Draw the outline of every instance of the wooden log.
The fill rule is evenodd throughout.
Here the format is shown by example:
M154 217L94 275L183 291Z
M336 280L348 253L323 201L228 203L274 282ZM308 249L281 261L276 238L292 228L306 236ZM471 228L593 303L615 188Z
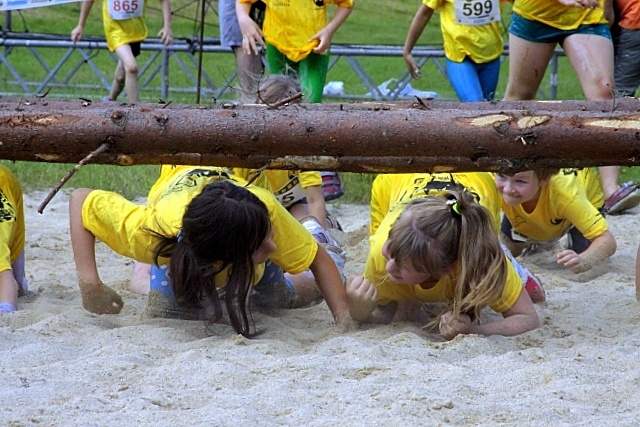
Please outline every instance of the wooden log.
M14 160L77 163L107 140L111 141L111 148L95 159L96 163L125 165L148 164L179 164L233 166L255 168L267 165L272 168L366 172L468 171L514 171L542 167L573 167L640 164L640 101L633 99L602 101L451 103L417 100L411 103L366 103L298 104L274 108L268 106L220 104L203 106L147 104L93 103L86 100L65 101L37 98L32 100L18 99L0 99L0 158Z

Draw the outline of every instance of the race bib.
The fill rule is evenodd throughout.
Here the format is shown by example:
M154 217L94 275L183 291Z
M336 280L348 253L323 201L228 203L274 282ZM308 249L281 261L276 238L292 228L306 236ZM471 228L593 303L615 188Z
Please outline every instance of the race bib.
M500 15L499 0L454 0L455 10L455 19L457 24L473 26L489 24L500 20Z
M144 0L108 0L108 9L110 18L114 20L124 20L134 18L143 17L143 12Z

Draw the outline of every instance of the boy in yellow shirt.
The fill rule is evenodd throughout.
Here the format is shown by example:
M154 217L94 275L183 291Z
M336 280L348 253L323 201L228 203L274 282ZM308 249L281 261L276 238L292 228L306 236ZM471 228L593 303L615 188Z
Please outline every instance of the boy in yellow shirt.
M594 169L542 169L520 172L513 175L495 174L495 182L502 199L502 207L504 214L501 230L501 238L516 257L530 244L554 242L568 233L570 242L568 248L556 254L557 263L575 273L581 273L606 260L614 254L616 249L616 240L608 229L608 223L599 209L604 205L604 196Z

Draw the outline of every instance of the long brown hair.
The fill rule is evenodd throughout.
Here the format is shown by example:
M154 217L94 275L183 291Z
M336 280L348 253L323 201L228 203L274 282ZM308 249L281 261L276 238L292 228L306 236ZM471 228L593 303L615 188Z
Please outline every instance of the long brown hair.
M227 180L221 180L204 186L204 190L189 203L182 218L182 229L177 237L163 237L155 250L155 261L157 265L160 258L170 258L169 272L177 302L184 307L201 308L205 297L210 300L214 307L214 318L209 320L218 321L223 313L214 278L226 269L230 269L227 283L225 287L225 303L231 324L238 334L251 337L247 312L247 300L254 278L253 254L267 237L271 227L269 213L263 202L245 188L233 184Z
M415 199L409 202L390 230L388 241L389 254L400 267L402 262L409 262L416 271L427 273L436 280L458 269L460 273L456 280L451 308L456 319L462 313L468 314L473 318L477 318L481 309L485 306L495 302L501 297L507 277L507 262L495 231L491 217L487 209L477 203L467 191L450 191L441 196L433 196Z

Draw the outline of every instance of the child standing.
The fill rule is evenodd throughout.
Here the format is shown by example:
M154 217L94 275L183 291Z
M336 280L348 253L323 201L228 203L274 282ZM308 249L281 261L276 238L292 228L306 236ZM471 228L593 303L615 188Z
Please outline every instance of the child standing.
M408 32L403 51L403 56L411 76L415 79L421 78L421 71L410 54L436 9L440 8L441 30L444 42L447 74L459 100L465 102L489 101L493 99L498 82L500 69L500 57L503 51L503 27L501 21L500 0L478 0L461 2L452 0L424 0L415 15Z
M372 223L369 254L363 276L353 278L347 285L351 316L359 321L389 322L401 315L405 307L415 301L430 302L448 302L453 305L440 317L440 333L448 339L460 333L470 333L514 335L538 327L538 320L530 298L524 290L523 281L510 258L506 256L499 242L497 232L497 217L499 213L499 202L490 174L416 174L378 175L372 189ZM472 325L471 321L486 304L503 314L506 319L487 325Z
M152 291L150 298L168 299L165 316L219 320L224 312L218 290L224 290L224 303L232 325L239 334L250 336L247 301L252 290L259 294L256 303L262 302L286 305L295 303L298 290L318 285L336 321L341 321L347 309L346 294L338 271L329 255L277 201L269 191L250 185L228 174L224 168L177 166L164 168L173 173L163 173L152 189L147 205L136 205L115 193L86 189L75 190L70 201L71 238L83 304L86 309L99 314L120 312L123 304L121 297L100 280L95 259L95 238L99 239L120 254L148 264L154 263L157 267L152 274ZM168 291L154 293L153 279ZM213 305L213 315L206 314L207 304ZM283 270L293 274L285 279Z
M608 229L608 223L599 209L604 205L604 196L594 169L585 169L548 169L520 172L513 175L495 174L495 182L502 199L502 207L504 214L501 230L502 240L517 257L528 244L551 242L556 241L566 234L569 234L569 247L556 254L557 263L575 273L584 272L608 259L616 252L616 240Z
M4 165L0 165L0 313L16 311L17 298L27 292L28 284L25 275L25 257L24 252L25 230L22 189L15 175Z
M250 17L251 5L259 0L238 0L236 7L238 20L243 36L243 49L245 53L258 55L258 45L264 47L271 74L289 74L290 69L295 71L301 83L306 102L321 103L330 57L329 52L333 36L350 14L355 0L293 0L285 2L270 0L263 0L266 5L265 16L263 25L264 33ZM327 201L337 199L343 195L342 183L337 172L327 171L321 173L323 180L323 194ZM337 8L331 22L327 17L327 4L336 4Z
M140 44L147 36L148 31L144 17L146 1L126 0L103 0L103 6L102 10L104 30L109 51L115 52L119 59L114 75L114 79L109 96L104 100L115 101L120 93L125 89L130 103L135 103L139 101L138 73L138 66L136 58L140 53ZM163 19L164 24L158 35L163 45L170 45L173 41L171 26L171 8L169 0L161 0ZM82 3L78 26L71 32L71 40L75 43L79 41L83 34L86 21L94 0L87 0Z

